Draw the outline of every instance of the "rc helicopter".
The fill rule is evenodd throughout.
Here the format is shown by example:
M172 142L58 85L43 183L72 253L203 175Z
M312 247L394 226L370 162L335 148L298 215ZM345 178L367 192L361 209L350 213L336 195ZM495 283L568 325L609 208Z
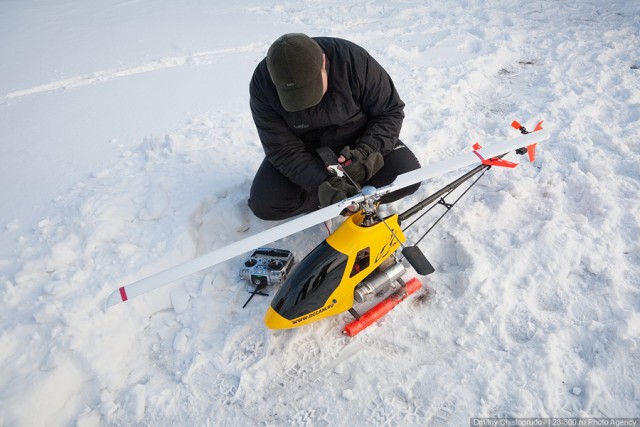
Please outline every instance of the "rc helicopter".
M402 278L410 267L419 275L424 276L433 273L434 269L416 244L407 246L402 225L409 217L438 203L446 207L445 214L489 168L495 166L512 168L517 165L502 158L511 151L528 155L530 161L534 161L536 144L550 137L540 121L531 132L515 120L511 126L520 131L521 136L493 143L484 148L476 143L471 151L451 159L440 161L398 176L390 185L378 188L366 186L356 195L329 206L299 217L191 260L119 288L107 298L107 308L240 255L253 252L244 265L245 274L254 286L250 299L255 295L265 295L262 291L274 282L281 284L265 314L264 323L269 329L286 329L299 327L349 311L356 319L342 330L352 337L373 323L422 286L417 277L406 282ZM394 191L458 169L474 165L473 169L402 213L380 217L377 207L380 197ZM350 213L341 225L296 265L291 268L293 259L289 251L266 248L262 246L344 214ZM456 201L449 203L443 199L473 177L477 177ZM362 315L355 307L377 299L381 301ZM328 165L335 174L344 174L339 165Z

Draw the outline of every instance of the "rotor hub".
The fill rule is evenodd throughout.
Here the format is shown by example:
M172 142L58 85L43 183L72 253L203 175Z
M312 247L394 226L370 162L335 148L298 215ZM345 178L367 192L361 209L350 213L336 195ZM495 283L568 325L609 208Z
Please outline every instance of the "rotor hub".
M361 193L364 197L361 207L364 218L363 225L368 226L372 225L378 222L376 210L380 197L377 188L372 186L366 186L362 188Z

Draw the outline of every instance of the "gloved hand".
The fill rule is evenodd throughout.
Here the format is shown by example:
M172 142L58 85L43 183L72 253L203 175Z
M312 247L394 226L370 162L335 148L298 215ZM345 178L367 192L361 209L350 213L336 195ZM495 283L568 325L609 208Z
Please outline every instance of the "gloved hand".
M342 168L355 182L360 183L366 182L380 170L384 164L383 156L374 150L366 144L362 144L352 149L347 146L340 151L341 156L338 160L346 159L342 164Z
M338 202L354 195L357 194L357 189L344 178L336 176L334 176L320 185L318 189L318 196L321 207L325 207Z

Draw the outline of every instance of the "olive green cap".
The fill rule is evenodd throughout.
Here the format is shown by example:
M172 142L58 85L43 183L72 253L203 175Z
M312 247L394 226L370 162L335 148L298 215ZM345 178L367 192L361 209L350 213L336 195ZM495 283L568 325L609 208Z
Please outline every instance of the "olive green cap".
M323 52L320 46L311 38L304 34L296 33L284 34L272 44L268 51L266 60L268 71L275 86L284 109L290 112L303 110L318 104L323 96L323 81L321 72L323 67Z

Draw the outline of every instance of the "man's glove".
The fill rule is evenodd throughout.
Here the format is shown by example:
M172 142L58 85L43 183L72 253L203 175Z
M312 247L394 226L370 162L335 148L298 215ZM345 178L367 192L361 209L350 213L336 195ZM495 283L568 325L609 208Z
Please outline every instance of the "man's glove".
M370 146L363 144L351 150L348 146L342 149L340 153L346 160L342 165L343 170L357 183L362 183L367 181L377 173L381 169L384 164L383 156L378 152L374 151Z
M318 196L321 207L325 207L343 200L356 194L357 194L357 189L343 178L335 176L324 182L318 187Z

